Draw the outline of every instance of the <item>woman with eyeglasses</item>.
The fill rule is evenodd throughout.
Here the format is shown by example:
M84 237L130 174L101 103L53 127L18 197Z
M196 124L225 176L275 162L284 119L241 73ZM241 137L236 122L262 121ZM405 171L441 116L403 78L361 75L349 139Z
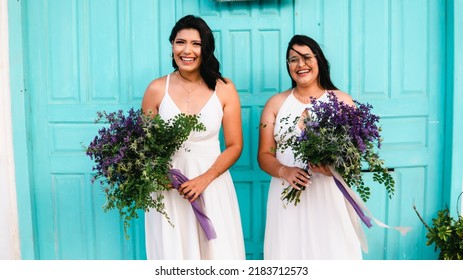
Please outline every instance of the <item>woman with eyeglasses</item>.
M338 90L331 81L328 62L319 45L315 40L303 35L295 35L289 42L286 53L287 65L287 70L292 81L292 88L272 96L267 102L262 113L259 135L258 161L261 169L272 176L268 193L267 212L264 247L264 259L308 259L317 260L340 259L362 259L361 245L354 226L358 225L355 217L350 217L343 195L338 189L327 166L306 165L301 162L297 162L291 149L282 150L278 148L277 143L284 140L283 132L287 132L291 126L299 126L294 121L304 115L310 103L312 98L322 101L328 101L328 93L336 94L337 99L353 106L354 102L348 94ZM300 202L296 205L282 201L282 190L289 185L299 190L301 186L306 186L300 198ZM296 127L293 133L298 133Z

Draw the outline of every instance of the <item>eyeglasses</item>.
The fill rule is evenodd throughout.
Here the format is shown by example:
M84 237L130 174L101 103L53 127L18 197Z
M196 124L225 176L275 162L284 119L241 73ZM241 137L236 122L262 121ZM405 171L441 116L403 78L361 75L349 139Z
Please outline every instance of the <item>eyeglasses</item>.
M287 62L289 66L293 67L298 65L301 58L302 57L304 62L306 65L310 64L313 60L313 58L317 55L313 54L308 54L310 55L298 56L293 56L287 59Z

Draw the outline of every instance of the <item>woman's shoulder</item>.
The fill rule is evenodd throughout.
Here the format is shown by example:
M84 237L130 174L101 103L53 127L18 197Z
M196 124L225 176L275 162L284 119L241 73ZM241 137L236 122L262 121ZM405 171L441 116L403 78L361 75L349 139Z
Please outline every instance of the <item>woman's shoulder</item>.
M352 97L347 93L340 90L328 90L328 92L334 94L338 100L350 105L354 105L354 103Z
M276 116L282 105L287 98L291 93L292 89L289 89L282 92L277 93L270 97L267 101L265 105L264 110L266 112L270 112L275 116Z
M233 96L238 96L238 93L236 88L232 80L228 78L222 77L224 79L218 79L216 80L216 84L215 91L218 96L224 99L233 98Z
M221 77L224 79L217 79L216 82L215 90L214 90L217 97L223 106L231 106L228 108L234 108L231 110L234 110L240 107L240 98L237 90L232 80L224 77Z
M157 111L165 92L167 76L163 76L155 79L150 82L145 90L142 102L142 107L144 111Z
M226 77L222 77L222 79L220 79L220 78L216 80L216 91L235 91L236 89L236 88L232 80Z
M288 89L288 90L283 91L275 94L268 99L267 104L274 105L281 105L291 93L292 91L292 89Z
M153 80L149 83L147 87L147 91L154 91L154 92L158 91L163 88L165 88L166 83L167 79L167 75L160 77Z

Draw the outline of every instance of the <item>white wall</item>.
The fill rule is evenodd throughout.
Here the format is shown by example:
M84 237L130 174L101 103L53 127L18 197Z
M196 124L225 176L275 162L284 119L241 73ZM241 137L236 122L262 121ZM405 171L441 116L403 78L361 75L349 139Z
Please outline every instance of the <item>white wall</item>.
M16 259L20 259L18 220L14 171L14 165L12 135L12 128L9 74L8 28L7 1L0 0L0 260Z

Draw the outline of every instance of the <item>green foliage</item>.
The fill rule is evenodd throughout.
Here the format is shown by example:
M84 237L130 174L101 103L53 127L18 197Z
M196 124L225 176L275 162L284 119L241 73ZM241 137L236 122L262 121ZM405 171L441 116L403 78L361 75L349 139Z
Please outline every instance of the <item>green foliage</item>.
M426 245L435 245L435 250L440 249L439 260L463 260L463 217L458 212L458 219L454 219L450 214L447 206L444 210L439 210L436 217L432 219L432 226L429 226L423 219L417 210L414 205L414 209L419 218L426 228L427 232L426 236L427 240Z
M96 173L93 180L99 179L106 197L106 202L102 208L106 211L117 209L123 220L125 237L128 238L127 230L132 219L138 218L137 210L149 211L153 209L160 213L170 222L169 217L165 210L162 191L171 190L171 183L167 174L171 167L170 162L173 155L179 149L192 131L198 131L206 129L200 121L197 115L190 115L180 114L167 121L163 120L159 115L152 116L144 115L141 110L135 111L131 109L126 116L120 111L111 113L99 112L96 122L106 122L110 127L103 127L95 138L86 149L86 152L96 163L93 169Z

